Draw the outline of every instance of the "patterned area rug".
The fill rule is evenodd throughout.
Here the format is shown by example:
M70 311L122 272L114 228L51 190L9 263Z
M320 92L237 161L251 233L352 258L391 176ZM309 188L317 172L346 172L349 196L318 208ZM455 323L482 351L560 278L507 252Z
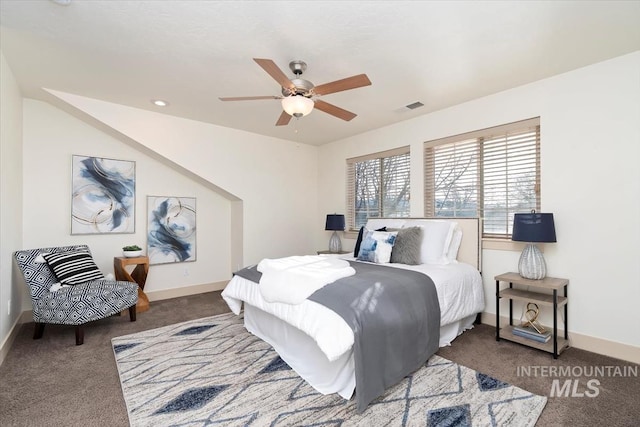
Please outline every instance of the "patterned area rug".
M224 314L160 328L112 339L112 343L131 426L165 426L169 425L200 426L211 425L222 426L430 426L533 426L546 404L546 397L538 396L437 356L433 356L426 365L387 391L385 395L370 404L362 414L357 414L354 399L347 401L336 395L320 395L286 365L268 344L247 332L240 317L230 314Z

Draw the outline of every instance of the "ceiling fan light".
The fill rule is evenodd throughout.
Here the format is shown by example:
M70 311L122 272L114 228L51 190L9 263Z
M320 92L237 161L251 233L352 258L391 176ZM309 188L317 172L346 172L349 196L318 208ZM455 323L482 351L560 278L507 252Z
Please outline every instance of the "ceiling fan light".
M282 107L285 112L290 115L295 117L299 117L308 115L314 108L314 104L313 100L302 95L292 95L282 99Z

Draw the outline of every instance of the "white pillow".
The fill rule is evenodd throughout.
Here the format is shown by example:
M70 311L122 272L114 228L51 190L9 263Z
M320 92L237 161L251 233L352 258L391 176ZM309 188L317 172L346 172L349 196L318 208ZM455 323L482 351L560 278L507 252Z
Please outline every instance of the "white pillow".
M423 227L423 239L421 249L421 261L425 264L449 264L450 260L447 256L452 239L454 230L457 224L455 221L424 219L426 220L408 220L403 227L418 226Z
M398 232L384 232L369 230L365 228L358 256L358 260L379 263L389 263L390 261L392 250Z
M456 222L456 226L454 228L452 237L451 242L448 249L446 257L450 263L457 263L457 256L461 243L463 235L462 230Z

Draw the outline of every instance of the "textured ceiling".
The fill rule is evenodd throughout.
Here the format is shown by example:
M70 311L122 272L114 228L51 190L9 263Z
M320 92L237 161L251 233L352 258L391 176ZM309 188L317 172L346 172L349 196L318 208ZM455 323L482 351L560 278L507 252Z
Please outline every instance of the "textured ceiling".
M634 51L640 49L640 1L407 1L73 1L66 7L51 1L1 0L0 4L1 48L25 97L44 99L43 87L294 141L317 145L330 142ZM280 95L280 86L251 59L270 58L289 76L288 62L301 59L309 65L303 77L317 85L366 72L373 85L323 96L322 99L359 115L348 123L317 110L285 127L274 126L282 110L278 100L222 102L217 97L265 95ZM157 97L169 101L170 107L160 109L149 102ZM425 106L412 111L402 107L418 100Z

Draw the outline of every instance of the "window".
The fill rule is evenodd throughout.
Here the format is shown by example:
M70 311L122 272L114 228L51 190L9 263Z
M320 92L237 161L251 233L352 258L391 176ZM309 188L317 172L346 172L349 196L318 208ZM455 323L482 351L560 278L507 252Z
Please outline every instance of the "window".
M347 159L347 226L348 230L356 231L367 222L368 218L385 217L408 217L410 213L409 201L410 197L410 151L409 146L355 158Z
M483 237L507 239L511 236L514 212L540 211L540 118L527 120L425 143L425 215L448 217L483 217Z

